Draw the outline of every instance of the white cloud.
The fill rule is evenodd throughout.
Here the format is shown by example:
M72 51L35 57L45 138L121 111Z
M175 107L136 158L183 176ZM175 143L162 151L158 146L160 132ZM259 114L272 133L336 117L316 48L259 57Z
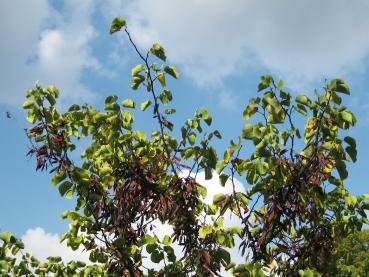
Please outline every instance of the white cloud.
M288 79L289 84L293 79L297 87L299 82L306 83L320 81L327 77L363 72L369 50L369 37L367 33L369 26L369 2L364 0L353 1L345 0L329 0L325 1L311 0L294 1L290 0L271 1L267 0L242 0L226 1L198 0L176 1L162 0L152 1L146 0L128 1L110 0L110 16L124 15L128 21L131 31L139 45L147 48L154 41L161 43L167 50L172 62L178 63L185 73L201 85L218 85L226 77L251 71L256 68L272 72Z
M47 257L52 256L60 256L64 262L68 262L73 260L77 260L85 262L89 261L88 256L90 255L85 252L78 251L74 251L67 247L65 243L60 243L60 238L58 234L46 233L44 229L38 227L34 229L29 229L21 238L25 245L25 252L29 252L38 259L42 261L46 261Z
M40 80L43 85L55 84L63 92L62 96L66 98L81 99L85 100L93 98L93 92L80 82L83 70L87 68L92 68L98 71L103 71L102 65L91 55L90 46L92 40L97 34L90 21L95 7L93 0L77 1L67 0L63 2L61 11L55 11L47 0L24 1L16 0L14 1L1 1L0 6L0 27L1 45L0 58L1 62L0 69L0 82L2 86L0 92L0 103L20 105L24 99L25 91L30 88L36 80Z
M98 35L92 24L94 9L105 10L109 20L115 16L122 15L126 17L132 34L139 45L146 48L156 41L160 42L166 48L171 62L178 64L181 70L199 85L218 89L228 76L243 75L257 71L268 71L287 79L287 83L295 87L303 86L310 82L321 81L325 78L339 76L346 77L352 73L361 74L366 71L366 62L369 50L369 37L367 31L369 24L369 2L362 0L353 1L345 0L304 0L300 1L286 0L275 1L265 0L243 0L225 1L197 0L179 1L159 0L155 1L141 0L132 1L122 0L96 1L88 0L78 1L66 0L61 2L62 10L55 11L48 0L39 0L27 1L14 0L0 2L0 61L0 103L20 105L24 97L24 93L38 78L45 85L54 83L63 91L62 96L90 100L94 93L80 82L84 69L91 68L107 76L114 76L91 53L92 41ZM220 103L230 102L226 106L231 106L235 104L227 93L218 92ZM112 53L108 58L107 63L117 61L116 53Z

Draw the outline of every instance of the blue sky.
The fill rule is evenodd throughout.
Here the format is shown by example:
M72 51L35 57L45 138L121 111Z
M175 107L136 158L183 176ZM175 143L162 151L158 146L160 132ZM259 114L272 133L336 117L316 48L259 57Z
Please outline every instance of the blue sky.
M0 230L10 230L20 237L39 226L47 234L61 234L67 230L68 222L59 221L60 212L73 207L73 202L59 197L57 190L50 185L50 177L45 173L35 173L35 162L25 156L28 144L23 129L28 126L24 119L26 114L20 108L24 100L24 93L38 79L43 85L55 84L62 92L61 107L76 102L88 102L100 107L106 95L117 94L121 99L141 97L130 90L130 69L139 61L123 35L110 36L108 32L111 20L118 15L127 20L134 39L142 50L148 49L155 41L166 47L169 63L175 65L180 72L180 79L169 84L175 98L174 105L178 113L174 119L178 126L198 108L204 105L213 114L214 127L220 130L224 137L224 141L216 144L218 153L222 153L229 140L239 135L243 126L242 112L249 98L255 96L259 75L268 74L285 80L292 93L310 93L324 84L325 78L341 77L351 86L352 96L345 99L345 104L357 114L358 124L350 133L358 142L358 162L350 167L350 175L346 183L352 194L368 193L369 133L369 65L368 61L369 47L369 2L364 0L304 0L300 1L286 0L275 1L259 0L190 0L182 1L158 0L154 1L144 0L129 1L121 0L93 1L53 0L13 0L0 2L0 119L2 160L0 158ZM150 129L155 122L137 122L137 128ZM11 119L5 118L8 110L12 115Z

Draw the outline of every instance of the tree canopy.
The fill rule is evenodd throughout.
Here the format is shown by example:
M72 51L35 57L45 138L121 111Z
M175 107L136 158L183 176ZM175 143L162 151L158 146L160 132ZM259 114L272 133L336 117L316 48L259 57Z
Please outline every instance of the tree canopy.
M245 123L240 133L223 152L217 153L212 140L222 139L221 131L212 129L212 117L204 107L199 108L182 126L170 120L176 109L170 106L174 94L167 85L167 78L179 79L179 71L166 63L166 53L163 47L156 43L146 52L139 49L131 38L126 22L121 18L114 18L109 33L125 32L140 62L131 71L131 88L147 98L141 103L113 95L105 98L104 109L100 111L88 104L71 106L63 113L56 106L60 91L54 86L43 87L38 83L29 91L23 107L28 112L27 119L32 126L26 131L32 147L28 154L36 158L36 170L47 171L53 175L51 183L58 189L61 196L75 199L75 209L62 213L62 218L70 220L70 229L62 238L73 250L84 249L90 253L90 264L74 261L66 263L59 257L51 257L45 262L40 262L30 254L21 252L25 245L8 232L0 233L0 273L5 276L45 276L52 273L56 276L219 276L225 271L236 276L296 276L328 276L338 268L332 262L333 250L337 241L357 230L367 223L368 195L353 197L345 187L344 181L348 176L347 163L356 161L357 152L355 139L347 135L347 131L357 123L354 114L342 104L351 91L342 79L334 79L326 83L320 92L316 90L310 95L295 95L287 91L283 80L278 81L267 75L261 77L256 97L250 99L243 112ZM222 186L229 182L233 185L233 193L215 195L210 206L204 202L207 190L197 179L199 171L204 171L207 180L217 171ZM135 113L150 113L157 126L149 133L134 128ZM234 264L228 249L234 247L236 236L241 240L240 253L244 258L244 264ZM159 222L169 224L174 232L161 240L151 231ZM243 223L231 228L223 226L224 215L228 210ZM235 178L247 183L246 193L235 191ZM145 256L149 256L151 261L160 265L159 270L145 265ZM82 153L81 159L73 160L70 153L77 149ZM181 257L175 254L174 245L181 248Z
M333 257L335 272L334 271L335 276L357 276L362 277L367 275L369 271L369 230L364 230L362 231L357 231L338 241L336 245Z

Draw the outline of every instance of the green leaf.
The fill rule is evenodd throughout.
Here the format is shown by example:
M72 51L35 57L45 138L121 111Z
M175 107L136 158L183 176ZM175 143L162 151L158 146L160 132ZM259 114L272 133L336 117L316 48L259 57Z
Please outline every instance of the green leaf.
M151 236L147 234L145 236L141 237L141 238L138 243L138 246L142 247L143 245L148 244L153 244L158 241L157 240L156 237Z
M295 100L296 102L310 107L312 105L312 101L305 95L301 95L297 96Z
M258 107L254 104L250 104L252 105L248 105L245 110L244 109L243 116L244 120L249 120L253 114L254 114L258 111Z
M126 99L122 101L122 105L123 107L135 109L136 105L134 101L130 99Z
M145 77L141 75L138 74L134 76L131 82L131 87L133 90L137 90L139 86L145 79Z
M67 192L68 191L72 188L73 184L71 183L72 182L66 181L64 182L60 185L58 189L61 196L64 196Z
M277 98L276 98L274 93L270 92L268 92L264 94L263 98L262 102L263 101L264 106L270 105L270 107L267 107L267 110L272 113L275 114L277 114L282 111L282 108L280 103Z
M159 81L162 86L162 87L166 87L166 81L165 74L162 72L158 72L160 73L156 73L156 77Z
M350 94L350 90L349 87L343 80L339 79L333 79L328 87L330 89L336 92L338 92L349 95Z
M204 239L205 239L207 235L212 233L213 229L211 226L206 225L202 227L199 231L199 238Z
M68 110L69 112L78 111L82 108L78 105L76 104L74 104L70 106Z
M213 133L218 139L222 139L221 133L217 130L216 129Z
M341 160L336 162L336 168L338 172L341 179L343 180L347 178L348 176L348 174L345 163Z
M349 111L344 111L340 113L342 119L347 122L351 124L352 125L354 125L356 123L356 119L353 114Z
M142 131L138 130L139 131L135 131L134 134L138 141L145 141L147 138L146 134Z
M349 136L346 136L344 139L344 140L349 146L345 148L346 151L348 155L349 155L353 162L356 162L357 158L356 142L355 139Z
M111 96L107 96L105 100L105 104L112 103L116 102L118 98L116 95L109 95Z
M207 194L207 190L206 187L203 186L198 184L197 186L197 190L200 195L204 198L206 198Z
M225 163L229 163L230 159L232 156L234 152L234 150L231 146L229 149L228 147L224 153L223 159Z
M335 143L331 141L326 141L328 142L323 143L322 148L329 150L331 150L335 148Z
M273 80L271 76L269 75L264 75L266 76L261 76L261 80L258 86L258 92L259 92L265 89L266 88L268 88Z
M108 96L105 101L104 109L108 111L117 111L119 110L119 106L116 102L118 98L116 95L112 95L114 96Z
M349 136L346 136L344 139L344 141L352 147L356 148L356 140L353 138Z
M93 120L94 122L98 123L102 122L106 120L108 116L106 113L98 113L94 115ZM106 107L107 109L107 105L111 105L109 104L104 105L106 106L105 109Z
M342 101L342 98L338 96L335 92L331 92L331 98L334 103L338 105L340 105Z
M36 120L36 112L38 112L38 110L34 107L32 108L28 111L27 118L26 118L28 122L32 123L33 124Z
M314 273L310 270L301 271L303 272L303 275L301 276L305 277L314 277ZM301 275L300 270L299 273Z
M219 248L216 252L215 256L218 258L219 258L226 262L227 266L231 261L231 256L229 252L222 248Z
M106 165L101 166L99 170L99 175L104 176L105 176L112 173L112 167L108 164L104 164Z
M168 259L171 263L175 263L176 259L176 254L175 256L174 249L170 246L164 246L163 248L166 253L167 253L167 257Z
M112 34L116 32L121 30L122 27L127 27L127 24L125 20L119 17L117 17L112 21L110 30L110 34Z
M227 199L229 197L226 195L221 193L219 194L214 195L213 199L213 203L214 205L218 205Z
M251 140L261 138L261 136L260 129L258 125L251 124L247 124L243 126L242 133L242 138L245 139Z
M148 244L146 247L146 251L150 254L155 251L158 247L159 246L155 243L151 243L153 244Z
M21 240L16 240L14 244L17 248L22 249L24 249L25 245L24 244Z
M212 122L212 118L210 114L209 115L208 111L203 107L199 109L196 114L201 117L208 126L210 126Z
M172 241L170 236L166 235L165 235L163 239L163 244L167 246L168 246L171 244L171 240Z
M219 176L220 182L220 184L224 187L229 177L229 175L224 173Z
M52 186L55 186L62 181L67 177L65 172L63 171L59 171L61 172L56 173L52 178L51 182Z
M249 198L246 196L247 195L241 192L237 192L236 195L235 199L236 198L239 201L245 205L247 205L249 201Z
M66 198L70 200L71 199L73 198L73 191L71 190L67 192L65 196Z
M136 65L134 68L133 67L131 71L132 77L138 76L137 75L145 69L145 66L141 64Z
M11 252L14 257L17 253L18 253L20 249L17 247L13 247Z
M252 168L247 171L246 180L251 184L255 184L257 182L258 178L256 167L255 169L254 167Z
M169 114L173 114L177 111L174 109L167 109L165 110L165 114L171 115Z
M179 74L177 70L174 66L166 66L164 69L164 71L176 79L180 78L179 77Z
M212 175L213 177L212 172L212 171L210 167L206 167L205 170L205 180L209 180L212 179Z
M188 140L191 145L194 145L196 141L196 133L192 132L188 135Z
M277 86L277 87L278 90L282 90L283 89L285 85L285 81L284 80L280 80Z
M247 139L249 139L250 140L255 138L255 132L254 134L255 125L251 124L248 124L244 125L242 132L242 138Z
M151 104L152 103L151 100L147 100L142 103L141 104L141 110L144 111L148 108L146 107L149 107Z
M255 164L256 169L259 174L261 175L265 175L268 171L268 164L265 162L264 162L260 159L259 158Z
M297 104L293 106L295 110L305 116L307 115L307 111L305 106L301 104Z
M52 107L53 106L54 106L56 102L54 97L50 94L46 94L45 96L48 101Z
M156 250L152 252L151 255L151 261L155 263L160 263L164 258L164 254Z
M3 231L5 232L0 233L0 240L1 240L6 243L8 243L12 240L10 239L14 236L9 232L7 231Z
M217 154L215 148L211 146L211 147L208 148L207 155L206 154L207 161L207 165L212 168L215 169L218 158L217 159Z
M165 51L163 47L157 43L155 43L150 50L150 52L156 56L157 57L164 61L166 61L166 56Z
M225 160L221 160L217 162L216 167L216 172L219 174L223 171L227 164L223 161Z
M44 91L49 94L50 94L56 98L58 98L60 94L59 90L53 85L52 85L48 87L44 90Z
M353 206L357 204L357 197L350 195L351 196L347 196L346 195L345 200L349 206Z
M356 147L353 147L349 146L345 148L345 149L347 153L350 157L353 162L356 162L357 160L357 152Z
M27 100L23 103L22 108L25 109L29 109L33 107L35 105L34 102L30 101L31 100Z
M166 105L173 99L172 94L169 90L164 89L160 95L159 94L159 98L164 106Z

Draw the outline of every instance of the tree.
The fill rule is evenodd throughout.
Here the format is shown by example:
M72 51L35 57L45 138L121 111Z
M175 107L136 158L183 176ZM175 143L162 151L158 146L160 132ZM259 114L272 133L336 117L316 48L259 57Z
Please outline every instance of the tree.
M341 134L356 124L355 115L342 104L341 96L350 94L348 85L340 79L334 79L325 85L322 93L315 91L313 100L305 94L294 97L284 87L284 81L275 82L271 76L262 76L258 89L259 96L251 99L243 114L246 123L238 139L232 141L220 160L211 140L223 138L218 130L211 130L212 117L205 108L200 108L180 129L180 137L176 138L170 116L177 111L168 107L173 97L165 82L167 78L179 78L177 68L166 64L166 54L162 45L156 44L145 54L140 51L131 38L125 20L117 18L112 21L110 33L125 32L141 62L132 69L132 88L146 94L148 98L139 105L144 113L151 112L158 125L150 134L134 129L134 111L138 105L131 99L125 99L119 105L117 96L108 96L105 101L104 111L99 111L87 104L82 106L75 104L62 114L55 106L60 91L54 86L43 88L38 82L33 89L27 92L27 100L22 107L28 111L27 119L32 125L27 132L31 145L29 154L36 158L36 170L47 170L53 174L52 185L58 187L61 197L76 198L76 210L63 212L62 218L71 220L71 229L61 238L74 250L81 247L90 253L91 266L78 262L63 263L59 257L50 258L48 262L42 264L29 254L22 254L18 260L13 257L24 245L8 232L1 233L0 272L5 275L46 275L53 272L57 275L106 276L171 276L175 275L219 276L221 270L227 269L235 276L262 276L277 273L283 276L316 276L329 274L330 259L335 242L368 223L365 211L368 207L368 196L351 196L342 182L347 178L346 162L356 161L356 143L354 138ZM246 193L216 194L211 205L204 204L206 190L195 178L201 169L209 180L216 169L222 184L230 182L234 185L235 178L244 178L250 186ZM234 246L236 235L243 239L240 247L245 258L245 264L234 265L226 248ZM173 234L160 241L157 236L148 234L157 221L168 223L173 227ZM235 228L223 228L223 215L227 210L242 219L242 226ZM83 152L80 161L73 161L69 154L78 147L75 141L83 139L91 143ZM143 263L143 250L149 254L152 262L162 264L161 270L147 269ZM182 258L174 254L173 243L178 243L182 250ZM295 123L307 117L305 127Z
M333 272L334 276L366 276L369 271L369 230L364 230L362 231L358 231L353 233L339 241L337 243L335 247L335 251L333 257L334 267L335 271Z

